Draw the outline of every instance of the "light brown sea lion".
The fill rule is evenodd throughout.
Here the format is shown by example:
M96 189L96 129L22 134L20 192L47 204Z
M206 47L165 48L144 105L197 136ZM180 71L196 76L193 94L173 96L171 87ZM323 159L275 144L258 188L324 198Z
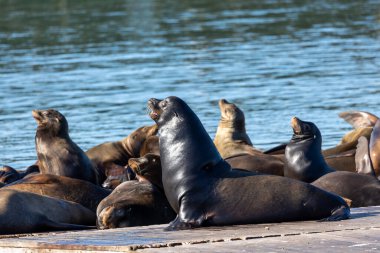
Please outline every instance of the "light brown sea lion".
M146 139L151 136L156 134L157 130L156 124L151 126L147 126L141 127L137 129L130 134L125 138L119 141L113 142L107 142L96 146L86 151L87 155L90 159L102 172L102 183L109 175L108 170L114 170L117 166L121 170L123 170L125 165L127 165L129 158L135 157L139 157L140 151L142 146Z
M104 229L124 227L139 226L168 223L170 221L175 218L175 213L170 206L163 192L148 181L141 182L135 181L129 181L123 183L116 187L112 193L99 204L97 211L97 225L99 229Z
M254 148L250 139L246 132L245 123L245 117L243 111L233 104L222 98L219 102L221 117L214 140L215 145L221 155L233 168L268 174L279 175L283 175L283 162L280 157L263 154L259 149Z
M31 192L37 194L75 202L95 212L97 207L101 200L109 195L111 191L103 188L87 181L61 176L46 174L35 174L24 178L6 186L4 189L12 189L22 191Z
M49 110L33 110L32 114L38 125L36 133L35 140L38 162L38 166L41 174L50 174L86 180L96 184L98 183L98 173L87 156L79 146L70 139L69 132L69 127L66 118L59 112L50 108Z
M9 234L26 233L61 230L65 230L88 229L90 225L95 225L96 217L95 213L84 207L79 204L67 201L31 193L8 189L3 187L0 191L0 234Z
M348 219L350 212L349 207L341 197L322 190L309 184L283 177L271 175L260 175L250 172L232 169L221 157L207 132L197 116L185 102L177 97L169 97L163 100L150 99L148 105L151 111L150 116L157 124L159 129L158 133L160 146L160 154L162 169L162 177L165 195L174 211L178 214L176 219L171 222L167 230L187 229L204 226L275 222L318 219L333 220Z
M220 154L223 158L225 158L243 154L249 154L254 155L263 153L261 151L253 147L252 143L249 137L246 132L245 123L245 118L244 114L240 108L224 99L219 100L219 105L221 116L214 140L214 143Z

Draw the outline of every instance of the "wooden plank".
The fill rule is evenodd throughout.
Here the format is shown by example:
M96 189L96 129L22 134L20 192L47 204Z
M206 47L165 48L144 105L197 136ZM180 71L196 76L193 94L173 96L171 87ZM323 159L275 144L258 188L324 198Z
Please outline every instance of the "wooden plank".
M318 222L314 221L277 223L203 228L190 230L171 232L163 231L164 225L103 230L95 230L34 234L4 237L0 239L0 251L25 252L26 248L30 252L126 252L138 250L148 252L166 250L197 251L202 249L210 251L214 246L217 251L225 249L230 252L236 248L241 250L255 247L255 251L265 251L265 247L276 252L282 249L290 249L294 252L301 251L306 247L312 251L320 251L324 244L328 249L338 247L357 249L356 247L364 247L371 252L371 247L379 249L378 244L380 224L380 206L375 207L361 208L352 208L352 219L336 222ZM289 242L289 246L285 246L284 242ZM355 242L358 246L353 246Z

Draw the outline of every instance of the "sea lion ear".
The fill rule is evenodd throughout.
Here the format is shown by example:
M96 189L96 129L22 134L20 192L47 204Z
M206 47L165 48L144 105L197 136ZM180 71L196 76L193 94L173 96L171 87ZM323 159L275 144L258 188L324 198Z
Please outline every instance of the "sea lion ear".
M373 168L369 153L369 144L367 139L363 136L358 139L357 150L356 148L355 159L356 169L357 173L362 174L369 175L375 177L376 177Z
M177 117L178 119L179 116L177 112L175 110L174 113L175 117Z

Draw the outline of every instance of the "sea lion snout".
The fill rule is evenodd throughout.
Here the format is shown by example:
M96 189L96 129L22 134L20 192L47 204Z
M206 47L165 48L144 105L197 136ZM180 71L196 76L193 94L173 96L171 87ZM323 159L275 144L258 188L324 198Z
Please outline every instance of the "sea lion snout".
M148 100L148 106L151 111L149 114L152 119L156 121L159 117L161 112L161 110L159 106L159 104L162 100L157 99L153 98L152 98Z
M293 117L291 120L291 127L292 127L295 134L300 134L301 132L301 128L299 122L300 122L298 118L297 117Z

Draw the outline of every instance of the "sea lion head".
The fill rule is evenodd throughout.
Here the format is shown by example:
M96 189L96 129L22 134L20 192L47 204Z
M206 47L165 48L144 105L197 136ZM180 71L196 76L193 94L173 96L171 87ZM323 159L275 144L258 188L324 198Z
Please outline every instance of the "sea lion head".
M230 122L235 124L233 125L243 125L244 127L245 121L245 117L243 111L233 103L229 103L226 99L220 99L219 102L219 106L221 114L221 121Z
M33 109L32 114L36 121L38 125L37 132L42 132L40 131L51 133L49 134L53 136L66 135L68 134L68 123L66 119L61 113L56 110L52 109L47 109L49 110L34 110Z
M20 179L21 178L19 173L13 168L9 166L5 165L0 168L0 183L8 184L16 181Z
M140 153L140 151L145 141L148 137L153 136L157 134L157 125L155 124L151 126L144 126L137 129L130 134L124 139L122 140L123 144L128 152L133 157L138 157Z
M140 226L156 224L169 222L174 216L173 211L168 206L168 204L162 193L154 186L150 182L127 181L115 188L111 194L100 202L97 208L97 227L100 229L105 229L123 227Z
M303 121L296 117L291 118L291 125L293 129L293 136L290 143L294 143L307 140L317 140L321 145L321 138L322 140L321 134L318 128L315 124L311 122Z
M162 189L163 188L162 183L162 173L160 156L155 154L149 153L145 155L145 156L137 158L130 158L128 162L128 164L136 175L139 180L145 180L150 182L158 187Z
M182 121L186 118L189 119L197 116L195 114L183 100L179 98L174 96L170 96L162 100L158 99L152 98L148 101L148 106L151 111L149 114L152 119L157 123L158 127L160 127L165 124L168 124Z

